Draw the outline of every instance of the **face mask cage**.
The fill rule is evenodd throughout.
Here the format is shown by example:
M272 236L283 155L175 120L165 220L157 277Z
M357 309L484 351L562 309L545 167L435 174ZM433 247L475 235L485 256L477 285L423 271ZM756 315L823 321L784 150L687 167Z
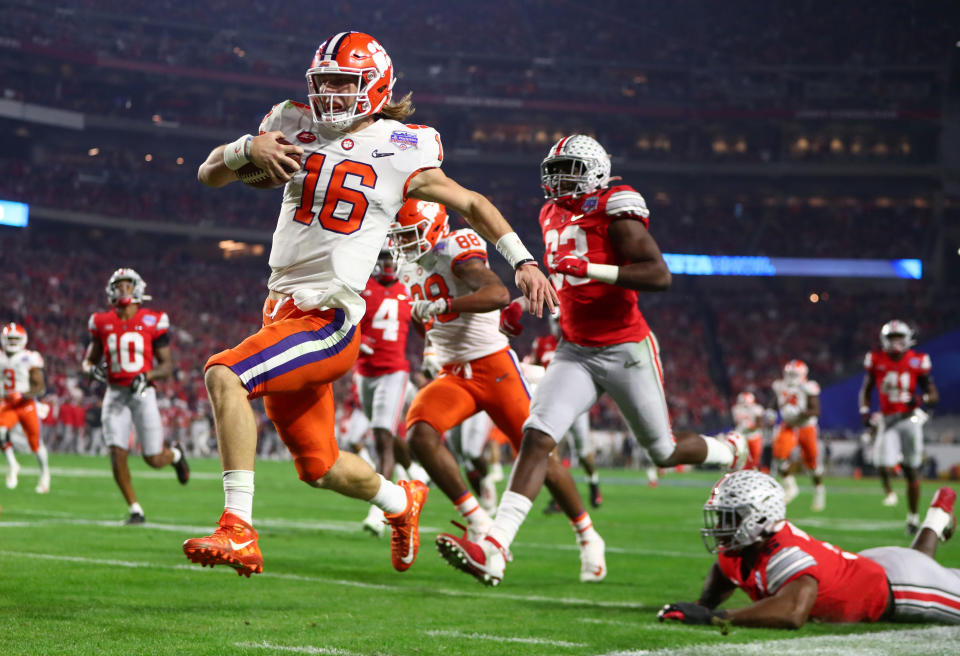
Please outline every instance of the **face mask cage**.
M392 250L381 252L373 271L373 275L380 283L391 282L397 280L396 269L396 259Z
M541 181L545 198L554 199L570 195L582 195L591 192L597 186L589 178L590 168L588 161L580 158L566 157L551 157L541 162Z
M713 554L726 550L734 550L747 546L755 541L748 533L745 521L752 511L752 507L747 504L737 506L709 506L704 508L704 527L701 531L701 536L707 550Z
M341 125L370 113L370 104L366 91L367 81L377 78L377 73L370 69L350 69L338 68L335 72L324 68L312 68L306 72L309 103L315 122ZM323 78L335 75L353 79L358 90L353 93L338 93L323 91L325 81ZM338 110L334 109L334 99L342 100L343 108Z
M9 334L0 335L0 340L3 350L9 353L13 353L21 351L25 347L27 339L22 334L16 333L11 333Z
M432 249L432 245L425 237L431 220L426 218L413 225L406 226L396 223L390 228L390 246L395 262L399 263L416 261Z

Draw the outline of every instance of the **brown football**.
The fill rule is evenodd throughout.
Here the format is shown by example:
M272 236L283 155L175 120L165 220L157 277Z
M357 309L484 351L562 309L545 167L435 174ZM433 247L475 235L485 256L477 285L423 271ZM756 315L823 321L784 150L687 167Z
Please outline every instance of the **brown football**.
M268 172L249 162L236 171L240 181L250 186L261 189L274 189L283 187L286 183L277 183L272 180ZM294 153L287 156L296 161L299 166L300 163L300 157Z

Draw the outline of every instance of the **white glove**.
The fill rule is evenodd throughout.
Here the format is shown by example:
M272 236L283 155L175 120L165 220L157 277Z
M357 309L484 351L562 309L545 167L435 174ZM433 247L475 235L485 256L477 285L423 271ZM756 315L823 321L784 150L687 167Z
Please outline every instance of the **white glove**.
M786 423L791 423L795 421L800 415L800 411L798 407L792 405L788 405L781 408L781 416Z
M424 350L421 368L425 375L432 379L436 378L436 377L442 368L442 366L435 352L431 347Z
M433 301L423 300L416 300L412 305L412 317L420 323L425 323L440 314L444 314L449 312L450 299L446 298L441 298Z

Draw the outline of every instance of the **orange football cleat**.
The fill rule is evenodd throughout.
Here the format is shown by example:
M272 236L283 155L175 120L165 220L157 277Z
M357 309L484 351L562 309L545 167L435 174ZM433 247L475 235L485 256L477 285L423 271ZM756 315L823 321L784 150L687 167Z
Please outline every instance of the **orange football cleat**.
M183 549L189 561L212 567L219 564L225 564L235 568L238 574L246 576L263 571L263 558L257 543L258 535L251 525L224 509L218 524L218 528L212 535L186 540L183 544Z
M418 554L420 540L419 531L419 519L422 507L426 500L429 490L423 482L415 481L401 481L397 483L405 489L407 496L407 507L403 512L396 514L385 514L385 520L392 526L391 547L391 558L393 566L397 571L403 572L411 567Z

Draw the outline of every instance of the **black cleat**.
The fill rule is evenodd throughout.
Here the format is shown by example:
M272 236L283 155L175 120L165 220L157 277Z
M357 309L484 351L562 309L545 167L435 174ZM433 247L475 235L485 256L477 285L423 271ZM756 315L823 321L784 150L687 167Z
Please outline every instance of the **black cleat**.
M599 508L603 501L603 497L601 491L600 493L599 484L595 483L589 483L590 498L590 502L593 508Z
M145 517L143 513L138 513L132 512L128 518L124 523L126 525L136 525L145 523Z
M171 446L180 450L181 456L179 462L173 464L179 483L185 485L189 481L190 471L183 447L179 443L175 443Z

